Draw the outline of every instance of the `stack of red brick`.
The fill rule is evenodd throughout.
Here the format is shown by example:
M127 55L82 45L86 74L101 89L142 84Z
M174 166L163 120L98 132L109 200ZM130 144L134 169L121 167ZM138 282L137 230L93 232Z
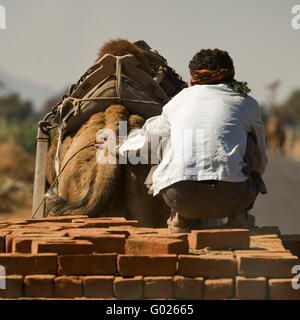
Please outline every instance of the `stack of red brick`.
M52 218L0 221L0 265L6 273L5 281L0 279L0 285L5 282L6 288L0 290L0 299L62 299L66 298L93 299L300 299L300 290L293 289L292 284L293 277L292 268L300 263L299 259L283 246L278 230L273 228L256 228L250 231L245 229L217 229L192 231L191 234L173 234L166 229L156 229L137 227L137 221L128 221L123 218L100 218L94 219L83 216L68 216Z

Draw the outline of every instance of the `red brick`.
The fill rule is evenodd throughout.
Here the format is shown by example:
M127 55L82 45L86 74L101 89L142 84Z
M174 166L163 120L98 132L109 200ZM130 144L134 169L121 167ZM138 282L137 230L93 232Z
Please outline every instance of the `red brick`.
M33 300L35 301L46 300L51 299L53 298L39 297L22 297L15 299L19 301L20 300L29 301Z
M138 227L128 226L109 226L108 231L108 232L115 233L122 233L127 235L145 234L158 234L158 232L149 231L149 228ZM151 230L153 230L152 227Z
M5 253L5 246L6 236L9 235L10 232L4 231L0 231L0 253Z
M57 241L64 240L67 238L58 236L40 235L32 235L28 236L23 235L25 236L17 236L12 239L12 253L31 253L32 249L32 242L35 240L41 240L43 241L48 240L46 241L52 240Z
M74 255L58 256L58 275L112 275L116 273L116 254L96 254L92 255Z
M130 232L127 230L120 229L108 228L109 229L104 229L106 230L105 232L109 234L114 234L119 235L117 234L121 235L125 235L125 239L126 238L130 235Z
M33 219L28 219L26 220L28 223L32 223L49 222L71 222L75 219L85 219L89 217L86 215L69 215L67 216L58 216L48 217Z
M84 285L84 296L88 298L112 298L113 296L113 286L114 276L86 276L83 283Z
M277 254L272 255L267 253L265 256L259 255L243 256L237 255L238 265L238 274L248 277L256 277L260 276L269 277L279 277L277 278L291 277L292 275L291 271L293 266L299 264L299 260L297 257L285 255Z
M14 231L11 235L15 237L40 237L42 238L47 237L45 238L59 239L65 237L65 239L68 239L67 234L64 230L58 231L54 231L44 230L44 231L39 229L37 230L33 230L33 231L25 229L26 230L22 230Z
M48 237L46 236L55 238L59 237L63 237L66 233L62 231L52 231L52 232L46 229L27 229L23 230L16 230L14 231L10 234L6 236L6 249L5 249L7 253L12 252L12 242L14 238L19 237Z
M29 223L24 219L8 219L6 220L2 220L1 222L2 224L15 225L25 225Z
M241 249L245 249L249 248L250 240L250 231L246 229L212 229L210 230L192 230L189 240L190 244L190 248L195 249L200 249L208 247L212 249L223 249L230 248Z
M173 233L167 229L153 229L156 230L160 230L160 232L156 231L157 232L141 231L141 229L150 229L148 228L136 228L136 229L132 234L130 237L130 238L141 237L147 238L158 239L156 238L163 239L178 239L187 240L189 234L187 233Z
M0 264L6 268L6 274L10 275L15 274L25 275L38 274L56 274L57 268L57 255L52 253L46 254L35 254L37 255L29 254L15 254L8 253L4 254L0 254Z
M12 251L12 243L14 237L16 237L12 234L10 234L6 236L5 241L5 248L4 252L9 253L13 252Z
M125 217L102 217L96 218L82 217L80 218L74 218L73 217L72 222L75 223L81 222L79 223L86 222L109 222L113 221L116 222L118 221L125 222L127 221Z
M267 243L263 244L262 244L258 246L252 247L250 248L253 249L257 248L258 250L261 249L262 249L270 253L281 252L288 252L284 247L283 245L269 245Z
M6 230L15 231L25 230L34 232L35 230L38 231L58 231L62 230L62 226L58 226L57 224L45 223L34 223L36 224L18 225L11 225L6 228Z
M269 234L265 235L254 235L250 237L250 240L256 242L268 242L281 243L281 239L278 235L272 234Z
M25 296L28 297L53 297L54 295L54 280L55 276L53 275L29 275L25 277L24 282Z
M77 228L86 226L85 225L85 223L76 223L76 224L65 222L54 222L56 223L50 222L39 222L35 223L32 223L27 225L26 228L34 229L35 228L48 230L57 231L65 229Z
M169 299L173 297L173 288L172 277L144 277L143 282L144 280L144 298L155 299Z
M115 297L119 299L142 299L143 297L143 278L140 276L136 276L132 278L115 277L113 287Z
M68 254L72 255L77 254L89 254L93 252L93 245L90 241L80 240L58 240L60 241L52 240L47 241L39 240L34 240L32 243L32 253L40 253L51 252L56 253L60 255L68 255Z
M17 237L12 239L12 253L31 253L31 249L32 239L25 238L21 238Z
M300 258L300 235L282 235L282 241L285 248L289 250L295 255L299 258Z
M66 229L62 230L70 237L81 236L99 236L107 234L109 234L109 228L72 228L70 229Z
M120 275L127 276L141 275L150 276L170 276L176 274L176 268L177 256L172 254L166 255L160 255L118 255L117 259L118 263L118 271Z
M251 237L250 246L252 248L261 249L265 249L274 251L277 250L285 250L285 249L282 243L281 239L277 238L265 238Z
M263 234L259 235L252 235L251 234L250 239L277 239L277 240L279 239L280 241L281 237L277 234Z
M103 235L91 235L77 236L73 236L72 239L76 240L80 239L83 240L87 240L94 244L94 251L100 253L124 253L125 242L126 236L121 234L122 235L105 234L101 234Z
M3 289L0 288L0 298L17 298L22 297L23 293L23 276L19 275L6 275L5 280L6 284L5 282L6 287L7 288ZM2 283L2 279L0 279L1 284Z
M120 227L127 226L136 226L138 225L138 221L136 220L124 220L126 221L111 219L103 219L99 218L99 219L90 218L85 221L84 226L86 228L100 228L98 227L106 228L112 226L122 226ZM74 225L76 224L75 222Z
M60 277L56 277L54 280L54 293L55 297L65 298L69 298L82 297L83 293L83 281L82 277L77 277L73 276L67 277L64 276Z
M237 264L235 259L231 256L211 255L194 256L190 255L179 255L179 265L178 274L189 277L204 277L208 278L233 277L236 275L237 269Z
M200 277L191 278L180 276L174 276L173 279L173 285L174 297L178 299L183 299L198 300L202 299L203 287L204 278Z
M188 253L189 248L187 239L181 239L159 238L151 237L135 236L137 237L127 239L126 241L125 250L126 254L183 254Z
M300 289L297 290L292 287L292 279L269 279L268 283L269 285L269 299L274 300L300 300Z
M125 235L125 237L129 236L129 234L130 234L128 230L124 230L123 228L124 227L115 229L116 228L108 228L105 227L101 228L82 228L64 229L64 230L70 237L81 236L89 236L94 237L106 235Z
M266 297L266 278L264 277L248 278L240 276L237 276L236 279L235 283L236 289L236 295L237 299L244 300L258 300L265 299Z
M234 253L236 257L241 256L260 256L264 257L269 256L275 256L273 255L280 256L289 256L293 257L294 256L290 251L286 250L235 250Z
M209 279L205 280L204 285L203 300L218 300L229 299L233 298L234 290L233 279Z

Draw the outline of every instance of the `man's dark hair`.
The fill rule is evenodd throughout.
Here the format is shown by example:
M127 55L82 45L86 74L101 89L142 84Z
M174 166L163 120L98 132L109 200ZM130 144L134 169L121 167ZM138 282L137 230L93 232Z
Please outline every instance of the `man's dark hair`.
M195 70L203 69L216 70L223 69L227 69L233 71L233 75L228 78L221 80L224 82L232 81L234 77L234 67L233 62L227 51L216 49L203 49L195 54L191 61L190 60L189 65L190 73L192 76Z

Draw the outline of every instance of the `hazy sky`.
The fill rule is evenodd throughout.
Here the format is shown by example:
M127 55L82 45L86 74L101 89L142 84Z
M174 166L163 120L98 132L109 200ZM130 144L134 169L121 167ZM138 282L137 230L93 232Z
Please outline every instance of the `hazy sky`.
M213 0L207 1L195 0L43 0L0 0L0 4L5 6L7 13L7 30L0 30L0 68L15 76L58 90L62 89L65 85L76 81L94 60L99 47L112 38L126 38L131 41L143 39L165 56L171 66L188 81L188 63L192 56L202 48L218 48L228 50L235 63L237 80L247 80L252 90L251 94L260 101L265 100L266 96L265 88L267 84L277 79L282 81L278 99L283 100L293 88L300 88L300 29L294 31L291 26L292 15L291 10L294 5L300 4L300 0L254 0L250 1L240 0Z

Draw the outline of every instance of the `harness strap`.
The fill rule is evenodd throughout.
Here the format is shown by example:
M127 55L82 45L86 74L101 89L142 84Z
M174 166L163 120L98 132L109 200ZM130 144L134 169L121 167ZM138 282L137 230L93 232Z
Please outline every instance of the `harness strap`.
M116 59L116 90L118 98L118 103L121 103L121 67L122 69L121 63L120 56L117 56Z
M59 109L59 114L58 135L58 140L56 152L55 159L55 169L56 177L58 177L60 168L60 148L62 140L62 114L64 102ZM58 193L58 178L55 185L55 191L57 195Z

